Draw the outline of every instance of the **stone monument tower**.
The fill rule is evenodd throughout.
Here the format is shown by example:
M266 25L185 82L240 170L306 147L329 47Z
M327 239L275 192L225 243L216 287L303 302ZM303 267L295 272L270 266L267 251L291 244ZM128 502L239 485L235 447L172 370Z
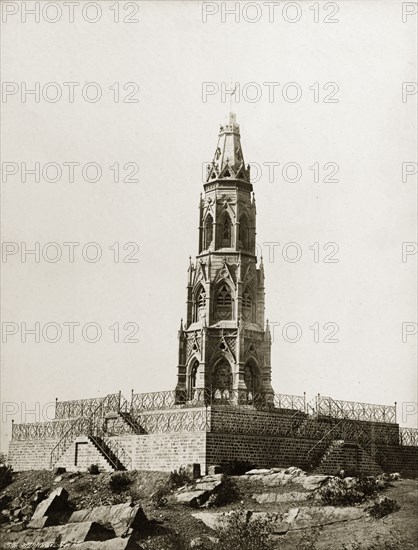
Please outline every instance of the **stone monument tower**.
M235 115L231 113L226 124L220 127L218 141L212 163L208 165L204 192L199 205L199 248L195 263L190 262L187 283L187 313L185 323L181 323L179 334L179 352L177 398L179 402L201 400L203 396L213 399L220 398L238 402L251 402L255 394L272 394L270 357L271 341L269 329L264 318L264 272L262 258L258 264L256 254L256 202L250 178L250 166L245 166L240 137L240 131Z

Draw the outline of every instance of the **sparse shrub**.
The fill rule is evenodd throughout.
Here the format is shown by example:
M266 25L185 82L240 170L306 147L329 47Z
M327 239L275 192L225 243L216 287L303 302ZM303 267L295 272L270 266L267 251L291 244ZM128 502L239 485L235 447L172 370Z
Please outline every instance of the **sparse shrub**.
M317 548L316 544L320 535L322 529L322 525L321 527L314 527L310 529L307 529L302 532L300 540L295 545L296 550L316 550Z
M164 484L159 486L156 491L152 494L151 499L151 500L156 507L160 508L164 507L168 504L168 500L167 497L170 492L170 490L168 486Z
M96 464L91 464L88 468L88 473L89 473L93 475L98 475L100 472L99 466Z
M121 492L127 489L132 482L130 475L126 472L117 472L111 475L109 482L109 486L112 491L117 492Z
M223 466L223 470L225 474L230 475L236 476L243 475L250 470L258 467L251 462L239 460L231 460Z
M235 512L230 516L226 525L218 529L217 536L219 542L215 546L217 550L230 550L234 549L245 550L273 550L273 544L270 538L272 531L272 526L271 521L259 519L255 519L247 522L245 515Z
M315 493L311 494L309 498L319 500L321 504L325 505L340 506L350 506L363 502L387 486L384 484L379 484L373 476L361 476L355 480L354 484L350 486L346 485L343 480L336 478L330 480Z
M380 497L369 510L369 514L376 519L379 519L388 515L393 512L399 510L400 508L396 501L392 499L385 497Z
M178 470L174 470L170 475L168 483L170 488L173 489L186 485L192 482L193 478L191 474L184 467L180 467Z
M13 470L11 466L4 464L0 464L0 490L4 489L4 488L12 482L13 478Z

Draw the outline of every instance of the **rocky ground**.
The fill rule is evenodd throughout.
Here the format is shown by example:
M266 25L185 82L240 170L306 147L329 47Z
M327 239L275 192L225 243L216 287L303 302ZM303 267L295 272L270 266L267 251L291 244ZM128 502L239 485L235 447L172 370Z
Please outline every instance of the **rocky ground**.
M184 471L176 475L155 472L103 473L96 474L38 471L15 473L11 482L0 494L0 549L65 548L75 550L185 550L191 548L210 550L271 549L330 549L334 550L385 549L417 549L418 534L417 517L418 481L386 476L365 480L308 475L297 468L254 470L243 475L227 477L218 474L191 481ZM258 545L246 545L246 537L256 537L267 526L268 536L260 539ZM384 516L379 518L371 516L375 502L381 502L377 508ZM232 520L236 520L237 532L231 531Z

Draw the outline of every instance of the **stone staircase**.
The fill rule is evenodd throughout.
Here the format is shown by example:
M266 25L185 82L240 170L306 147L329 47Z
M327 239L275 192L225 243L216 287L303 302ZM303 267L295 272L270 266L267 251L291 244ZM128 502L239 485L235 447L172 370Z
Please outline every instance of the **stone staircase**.
M90 435L88 438L108 463L113 470L127 470L130 465L131 460L122 446L106 438Z
M129 434L140 434L145 432L140 425L134 420L128 411L127 402L120 394L116 400L113 393L98 402L94 410L87 415L73 418L69 428L54 447L51 452L50 467L67 464L69 468L77 465L74 464L76 453L76 440L81 437L88 438L83 441L90 443L105 461L106 470L125 470L131 468L131 458L122 446L110 437L114 435ZM92 460L91 464L96 463Z
M346 472L361 472L367 475L377 475L382 473L382 468L370 454L356 442L349 442L340 439L331 441L312 472L318 474L336 474L342 470Z

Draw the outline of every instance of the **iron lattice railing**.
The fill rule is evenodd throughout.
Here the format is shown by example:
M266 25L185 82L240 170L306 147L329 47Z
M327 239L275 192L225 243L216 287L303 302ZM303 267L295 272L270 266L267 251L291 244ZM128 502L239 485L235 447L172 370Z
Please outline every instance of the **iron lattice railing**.
M119 412L123 409L126 409L126 401L120 393L112 394L98 400L95 399L95 407L89 415L84 415L77 418L73 418L70 422L70 426L58 442L51 451L50 464L52 468L58 462L61 457L76 438L81 435L94 436L103 433L105 415L110 412ZM86 413L87 408L83 409Z
M396 404L392 406L388 405L381 405L362 403L347 401L335 400L331 398L317 395L317 402L316 411L318 415L328 416L334 418L379 422L396 423Z
M61 419L76 418L82 416L90 416L94 414L98 414L101 410L101 415L112 410L119 410L121 401L123 398L120 393L109 394L108 396L88 399L65 401L56 401L55 414L55 419Z
M58 421L32 423L12 424L12 440L19 440L56 439L62 437L66 431L72 426L72 420L60 420Z
M94 434L90 434L91 439L93 440L95 444L108 459L116 470L117 469L123 468L127 470L131 469L132 462L131 458L122 446L114 440L110 439L102 429L98 429Z
M153 410L173 408L178 404L178 399L183 400L182 396L180 396L174 391L163 391L159 392L141 393L132 394L131 404L131 408L135 410Z
M399 434L400 438L400 444L404 446L418 446L418 429L401 427L400 430Z
M336 401L329 397L322 397L317 395L317 414L321 416L327 416L332 420L332 425L328 431L315 443L307 453L307 457L313 460L318 458L318 450L322 454L322 447L327 445L336 438L350 441L354 441L367 453L380 464L386 462L387 458L383 450L376 445L378 443L374 437L373 432L369 433L364 427L363 422L364 418L352 418L350 411L344 408L344 404L352 402ZM320 407L326 403L328 406L328 414L324 413L324 408ZM371 407L381 407L372 404ZM395 408L395 417L396 415L396 405Z
M305 411L305 396L282 394L250 392L241 390L233 390L222 388L214 389L210 388L204 389L197 389L188 395L185 391L169 391L132 394L131 406L131 410L157 410L174 408L197 407L215 405L230 405L236 407L245 407L252 406L259 410L268 410L276 408Z
M133 417L136 423L141 426L145 433L165 432L200 431L210 430L210 411L206 408L202 407L197 410L180 410L173 412L162 412L148 413L134 412Z

